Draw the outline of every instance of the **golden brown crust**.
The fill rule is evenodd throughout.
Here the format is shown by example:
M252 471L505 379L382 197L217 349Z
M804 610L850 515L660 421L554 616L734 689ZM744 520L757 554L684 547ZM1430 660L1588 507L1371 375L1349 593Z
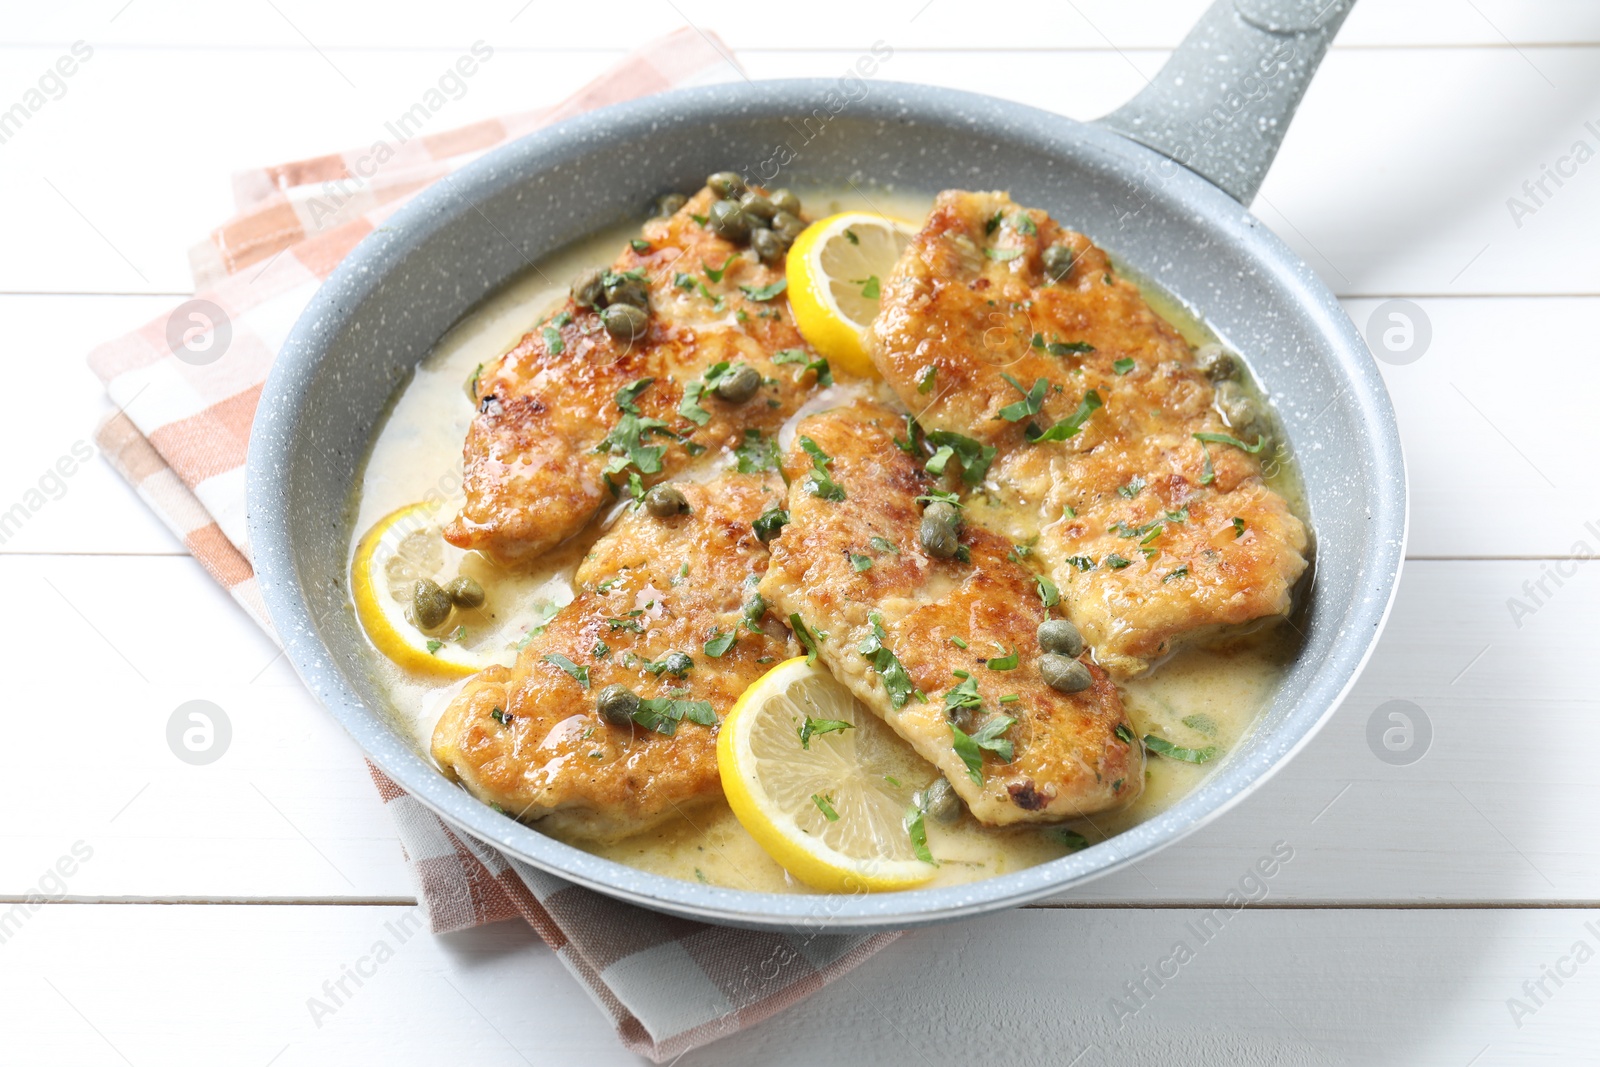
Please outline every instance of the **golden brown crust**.
M772 560L760 589L781 614L797 613L812 629L826 632L819 654L839 679L945 775L979 821L992 825L1056 821L1123 805L1142 789L1142 749L1135 745L1116 689L1097 667L1092 689L1071 696L1052 689L1039 677L1036 629L1047 616L1030 571L1007 558L1011 543L969 522L961 536L971 563L932 558L917 539L922 510L915 498L938 485L892 441L903 417L864 399L803 419L784 459L791 521L772 545ZM1015 760L1007 763L985 752L981 786L973 782L954 745L942 695L959 684L958 669L974 677L983 705L977 724L998 713L1018 720L1005 735L1014 742ZM874 635L874 613L884 634L882 642L897 657L925 702L913 696L897 708L889 686L858 648ZM800 442L808 437L830 457L829 473L847 494L844 501L827 500L809 490L806 476L814 463ZM1013 670L989 670L987 662L1017 651L1020 664ZM870 558L870 567L860 571L852 556Z
M1202 444L1193 434L1232 432L1213 406L1214 392L1182 338L1145 303L1136 285L1115 275L1104 252L1038 210L1020 208L1005 193L941 193L928 221L883 287L882 310L868 338L869 353L885 379L926 429L955 431L999 450L988 479L1005 503L1034 511L1042 531L1036 551L1061 591L1069 614L1114 677L1138 675L1181 641L1290 610L1290 590L1306 566L1307 531L1280 495L1264 485L1259 458L1227 444ZM1077 435L1060 442L1029 443L1024 429L1031 422L1042 430L1072 415L1091 390L1102 402ZM1048 386L1039 415L1007 421L1000 411L1025 397L1004 375L1028 390L1040 379ZM1077 253L1070 274L1054 284L1043 274L1043 249L1062 242ZM928 366L936 368L933 390L920 392Z
M480 799L498 804L509 814L587 838L625 836L721 794L715 755L715 729L684 720L670 737L639 726L613 727L597 714L594 697L604 686L621 682L646 698L674 696L709 702L720 722L742 690L794 648L782 626L766 617L760 633L741 627L734 645L718 658L704 653L705 642L738 626L769 555L753 534L750 522L782 496L778 478L728 473L704 484L677 483L691 504L689 514L661 520L642 510L628 512L595 545L576 575L577 595L522 651L514 668L492 667L470 681L445 712L433 735L434 758ZM688 653L694 664L682 678L645 669L675 651ZM545 656L559 654L588 671L588 688Z
M649 251L625 250L612 267L616 272L637 271L647 276L651 310L647 335L630 343L617 340L603 329L598 312L566 302L560 314L544 321L479 376L475 390L479 409L464 443L465 506L444 534L457 547L479 550L510 566L529 560L580 530L611 497L604 470L613 456L596 450L623 414L616 400L619 391L645 377L655 380L636 400L640 416L662 420L668 433L649 435L647 445L664 447L661 472L642 476L647 486L684 468L697 450L733 447L747 427L769 432L795 410L816 383L816 374L772 363L772 354L784 349L805 349L784 296L757 302L740 287L759 289L782 279L784 274L701 227L691 216L705 214L715 197L704 189L675 215L644 224ZM711 419L701 427L678 412L685 389L719 361L748 361L767 381L752 400L735 405L708 394L699 402ZM704 270L727 270L716 282ZM689 276L690 286L676 284L680 274ZM626 485L626 472L611 478Z

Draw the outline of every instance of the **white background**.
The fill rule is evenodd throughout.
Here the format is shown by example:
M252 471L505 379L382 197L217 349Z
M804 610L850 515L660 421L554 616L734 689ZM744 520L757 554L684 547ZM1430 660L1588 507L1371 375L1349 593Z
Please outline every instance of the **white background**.
M1382 299L1413 299L1431 323L1432 345L1416 362L1382 368L1400 415L1413 488L1410 556L1390 626L1365 675L1327 727L1287 769L1222 820L1159 856L1045 906L911 935L787 1015L682 1059L681 1063L1480 1064L1600 1062L1600 957L1576 963L1576 942L1600 954L1598 569L1574 559L1600 549L1600 359L1592 327L1600 302L1600 160L1587 163L1519 227L1505 202L1582 139L1599 146L1600 6L1586 0L1365 0L1351 17L1307 98L1254 210L1321 273L1362 329ZM338 1013L315 1026L305 1003L414 905L396 840L356 751L306 694L273 647L98 459L0 549L9 761L0 781L0 911L21 898L79 841L92 851L66 889L0 946L0 1060L33 1064L636 1063L550 954L518 923L409 942ZM0 509L11 506L110 409L82 357L95 343L159 316L190 290L185 249L231 213L230 172L371 142L475 39L496 51L438 127L556 102L643 41L692 21L729 41L753 77L838 74L880 38L895 50L881 77L959 86L1092 119L1137 92L1204 7L1202 0L1095 0L977 5L954 0L746 5L694 1L343 5L290 0L104 2L8 7L0 31L0 109L16 101L74 40L92 43L95 57L0 150L0 322ZM1109 999L1168 953L1197 909L1215 905L1280 840L1295 850L1260 902L1238 915L1134 1017L1117 1024ZM232 747L218 763L193 768L167 750L164 725L191 698L215 701L233 721ZM1427 754L1406 767L1381 762L1367 744L1368 719L1388 700L1413 701L1432 724ZM1534 613L1515 621L1507 601L1557 567ZM1522 986L1558 964L1568 974L1533 1001Z

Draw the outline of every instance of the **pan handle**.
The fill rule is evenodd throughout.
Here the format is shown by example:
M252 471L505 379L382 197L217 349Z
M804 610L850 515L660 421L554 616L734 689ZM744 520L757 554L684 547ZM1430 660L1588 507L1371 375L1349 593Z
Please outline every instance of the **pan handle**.
M1127 104L1097 121L1195 171L1247 206L1254 199L1312 76L1356 0L1216 0L1152 82Z

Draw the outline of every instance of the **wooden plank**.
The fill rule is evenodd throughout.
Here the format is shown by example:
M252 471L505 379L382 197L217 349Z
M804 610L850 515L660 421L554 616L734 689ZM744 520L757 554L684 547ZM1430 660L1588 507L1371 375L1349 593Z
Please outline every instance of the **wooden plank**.
M1600 269L1585 240L1600 224L1599 179L1581 166L1560 190L1548 181L1535 213L1513 219L1506 202L1571 151L1578 138L1600 146L1600 136L1585 130L1600 69L1594 48L1337 50L1310 92L1256 210L1340 292L1347 294L1600 293ZM0 194L31 207L14 219L14 240L34 253L0 263L0 291L184 292L189 286L183 248L230 213L227 172L238 166L345 148L385 136L384 122L413 104L457 54L450 50L348 50L331 64L311 50L105 49L78 72L62 99L48 102L6 145L11 166L0 177ZM881 67L880 78L928 82L1010 97L1081 118L1093 118L1126 99L1161 65L1165 53L1088 51L1027 58L1006 52L941 53L905 51ZM608 56L553 52L525 62L509 51L474 76L465 95L434 116L438 129L559 99L593 76ZM752 76L839 76L855 58L854 51L744 52ZM205 147L183 154L183 166L124 168L113 183L99 180L105 158L147 159L150 142ZM49 48L11 48L3 52L7 69L44 69L57 55ZM220 88L196 95L196 83Z
M1219 1065L1336 1062L1378 1065L1586 1063L1600 1037L1600 1016L1594 1012L1600 910L1284 911L1267 906L1215 912L1133 909L1070 911L1026 910L907 935L843 979L771 1021L682 1057L684 1065L872 1063L893 1067L951 1062ZM292 1066L372 1061L376 1048L397 1065L467 1061L485 1067L533 1063L633 1064L594 1005L523 925L509 923L441 938L407 931L409 909L394 907L46 906L31 915L8 941L0 988L10 1009L7 1051L26 1063L211 1065L219 1062ZM344 974L358 965L366 974L359 986Z
M70 889L81 898L133 897L406 899L412 892L392 830L353 747L244 616L184 557L0 557L0 584L38 607L31 629L52 638L30 649L32 671L12 685L12 706L57 722L65 715L91 743L73 747L71 774L93 788L63 789L61 765L49 759L20 759L0 784L0 896L20 893L65 847L82 838L97 850ZM1600 880L1600 846L1588 826L1600 800L1589 754L1600 749L1600 666L1590 654L1590 623L1600 605L1600 568L1574 564L1560 588L1549 578L1534 612L1514 622L1506 603L1551 568L1541 561L1410 563L1387 634L1362 679L1331 722L1286 769L1224 817L1150 860L1079 889L1069 899L1107 903L1217 901L1274 841L1288 841L1298 855L1274 891L1290 902L1519 902L1593 900ZM169 750L165 730L176 707L194 698L215 702L232 721L233 739L225 757L207 766L187 766ZM1407 767L1385 764L1368 744L1369 719L1391 700L1412 701L1433 725L1427 757Z
M101 420L114 410L100 382L84 362L87 352L101 342L134 329L171 308L176 298L144 296L0 296L0 320L6 323L12 352L0 368L0 445L7 459L0 471L0 509L9 515L0 531L0 553L173 553L185 551L181 542L162 525L127 484L100 457L77 462L94 444L94 433Z
M445 9L418 1L385 5L380 14L367 4L320 5L303 0L226 12L196 0L122 11L125 0L107 0L66 10L31 11L15 19L9 36L19 43L51 43L86 38L112 46L264 47L307 50L309 41L325 51L375 47L412 48L467 44L476 39L503 40L507 47L581 51L616 37L597 34L592 12L578 7L513 0L490 11L477 4ZM1067 6L1034 0L1009 3L1000 17L972 18L970 9L949 0L898 0L868 5L839 0L817 0L800 20L780 11L739 11L737 18L713 0L676 0L674 4L634 3L617 8L620 16L606 28L623 27L630 37L667 33L688 21L717 33L733 48L825 49L865 45L880 37L903 49L1171 48L1207 8L1210 0L1147 0L1135 5L1109 0L1080 0ZM1600 23L1584 0L1545 0L1537 5L1504 0L1404 0L1356 6L1335 47L1594 43L1600 40Z

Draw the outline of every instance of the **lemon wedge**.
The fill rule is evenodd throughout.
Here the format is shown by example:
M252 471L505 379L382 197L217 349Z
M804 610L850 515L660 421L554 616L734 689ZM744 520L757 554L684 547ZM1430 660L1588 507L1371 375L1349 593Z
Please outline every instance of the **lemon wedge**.
M793 243L786 260L787 293L797 326L808 343L829 360L832 367L859 376L876 375L865 349L862 335L878 312L881 286L915 234L913 225L871 212L853 211L833 215L808 226Z
M515 649L508 649L494 602L493 566L476 552L464 552L443 540L439 505L425 502L404 506L378 521L356 546L352 566L351 591L357 617L373 644L385 656L405 670L440 677L463 677L496 663L510 663ZM442 587L458 576L474 579L488 595L480 607L453 606L443 621L431 628L418 627L412 608L413 591L419 579L429 579Z
M721 726L717 744L719 772L727 799L736 817L758 844L793 876L815 889L832 892L888 891L908 889L929 881L936 868L918 858L905 822L910 791L889 773L900 766L887 758L888 745L878 736L889 731L825 669L797 656L774 667L743 692Z

